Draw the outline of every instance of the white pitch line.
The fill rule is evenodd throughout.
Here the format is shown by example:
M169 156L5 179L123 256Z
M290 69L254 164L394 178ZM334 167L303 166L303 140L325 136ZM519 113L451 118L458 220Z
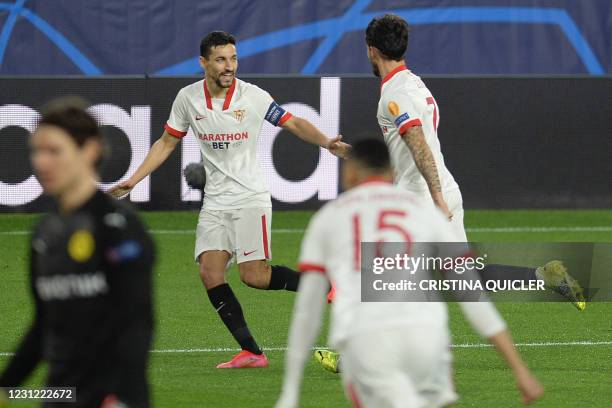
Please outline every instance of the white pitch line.
M612 345L612 341L573 341L569 342L545 342L523 343L516 343L515 347L548 347L571 346L589 346ZM241 351L237 348L193 348L191 349L156 349L149 351L152 353L166 353L175 354L198 353L209 353L232 352ZM488 348L493 346L488 343L464 343L462 344L454 344L450 346L453 348ZM288 347L264 347L263 351L286 351ZM0 356L11 356L15 353L7 352L0 352ZM321 348L328 348L325 346L315 347L312 349Z
M471 233L535 233L558 232L612 232L612 226L576 226L554 227L544 227L527 226L523 227L470 227L466 228L466 232ZM165 235L182 235L195 234L195 229L174 230L158 229L154 229L149 231L154 234ZM300 234L306 230L299 228L280 228L271 230L273 233L284 234ZM0 235L29 235L31 231L24 231L17 230L13 231L0 231Z
M152 353L206 353L229 352L236 352L242 350L238 348L196 348L194 349L156 349L149 351ZM288 347L263 347L262 350L265 351L286 351ZM314 347L313 350L316 348L326 348L328 347Z
M525 227L478 227L466 228L466 232L488 232L501 233L524 232L534 233L543 232L612 232L612 226L578 226L570 227L572 226L560 227L534 227L529 226Z
M170 235L195 234L195 229L191 230L160 230L154 229L149 231L153 234ZM306 230L297 228L293 229L284 229L272 229L272 233L278 233L293 234L302 233Z
M168 230L162 229L162 230L154 229L148 231L153 234L166 235L190 235L195 234L195 229L173 230ZM17 230L13 231L0 231L0 235L16 236L29 235L31 234L31 231L24 231ZM273 229L272 232L276 233L295 234L302 233L306 230L302 229Z
M515 347L545 347L568 346L589 346L608 345L612 345L612 341L572 341L570 342L546 342L524 343L515 343ZM454 344L450 346L453 348L478 348L493 347L493 345L488 343L468 343L464 344Z
M544 347L567 346L587 346L608 345L612 345L612 341L574 341L570 342L546 342L524 343L516 343L515 346L520 347ZM241 351L237 348L202 348L198 349L165 349L151 350L152 353L203 353L228 352ZM485 348L492 347L492 344L486 343L465 343L461 344L454 344L450 346L453 348ZM263 351L286 351L288 347L263 347ZM319 348L329 348L326 346L318 346L313 348L313 350Z

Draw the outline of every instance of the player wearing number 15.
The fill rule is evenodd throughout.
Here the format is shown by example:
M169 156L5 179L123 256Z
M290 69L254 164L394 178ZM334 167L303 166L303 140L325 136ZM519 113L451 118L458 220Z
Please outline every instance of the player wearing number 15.
M336 297L332 306L329 343L338 349L342 357L342 377L348 397L352 399L356 407L373 408L390 407L445 407L457 398L453 389L447 308L444 302L361 302L361 242L447 242L455 240L453 228L438 210L415 199L414 195L391 184L391 170L387 149L382 141L372 139L355 142L342 171L343 186L348 189L334 201L327 204L311 219L302 243L299 268L305 273L301 279L290 330L283 389L276 408L293 408L298 406L299 389L306 359L318 335L329 280L336 282ZM462 310L476 331L489 339L511 367L525 403L534 400L542 394L542 388L516 353L504 322L492 304L484 302L459 303ZM465 255L465 246L449 254L448 247L438 246L437 252L455 256Z

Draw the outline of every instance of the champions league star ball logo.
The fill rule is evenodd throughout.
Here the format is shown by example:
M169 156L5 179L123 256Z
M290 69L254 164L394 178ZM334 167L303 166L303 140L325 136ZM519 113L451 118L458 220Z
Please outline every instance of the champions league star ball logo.
M239 123L244 119L246 112L246 110L244 109L238 109L233 111L236 119Z

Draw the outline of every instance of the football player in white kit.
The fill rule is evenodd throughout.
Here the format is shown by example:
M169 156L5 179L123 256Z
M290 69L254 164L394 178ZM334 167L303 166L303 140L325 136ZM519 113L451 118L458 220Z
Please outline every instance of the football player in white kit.
M390 153L395 175L395 184L407 191L414 193L422 202L437 206L448 217L457 237L463 242L467 241L463 221L464 215L462 197L459 187L444 162L438 137L438 128L440 117L438 106L433 96L421 79L407 68L404 61L408 40L408 23L397 15L387 14L371 20L366 30L367 53L375 75L382 78L381 95L378 106L377 119ZM480 273L484 280L504 279L511 275L513 279L542 279L549 288L563 295L581 312L586 306L582 288L569 274L561 262L554 260L539 268L490 264Z
M206 177L203 204L196 231L195 259L199 264L200 276L212 305L243 350L228 362L219 364L217 368L268 367L268 361L248 329L241 306L225 278L226 269L236 258L241 279L248 286L261 289L297 291L300 274L284 266L268 264L271 257L271 198L257 162L257 140L264 121L282 127L305 141L327 149L335 155L343 157L350 146L340 141L340 136L329 139L309 122L286 111L265 91L235 77L238 63L234 36L217 30L205 36L200 45L200 63L205 72L205 78L181 89L176 97L162 137L155 142L144 161L130 178L108 192L118 197L124 196L140 181L161 165L191 128L199 141Z
M304 274L300 282L290 329L288 350L286 354L284 383L276 408L298 407L300 386L306 360L319 332L329 279L336 282L336 295L332 308L329 342L339 350L343 359L342 377L347 395L357 407L370 408L443 407L455 401L457 397L453 389L447 311L444 302L361 302L361 281L360 242L405 242L406 235L414 242L451 242L457 239L454 229L441 212L415 199L411 193L391 184L392 175L387 148L382 141L371 139L355 143L343 167L342 176L346 191L335 200L325 205L311 220L302 243L299 268ZM517 354L503 320L492 304L487 302L460 303L462 311L476 331L489 339L511 368L525 404L542 396L543 388Z
M377 119L390 153L391 161L394 172L394 183L403 189L414 194L417 200L432 207L437 206L448 218L459 242L467 242L463 221L464 213L461 193L458 185L445 164L438 137L438 127L440 120L439 108L433 96L421 79L406 67L404 59L407 48L409 28L407 22L397 15L387 14L372 19L366 29L365 38L367 54L375 76L381 78L381 93L377 113ZM489 264L479 273L484 280L503 280L510 276L516 280L544 280L546 287L564 296L580 311L585 310L586 304L581 286L567 271L561 261L553 260L540 267L529 267ZM338 372L338 354L325 349L315 350L315 359L329 371Z

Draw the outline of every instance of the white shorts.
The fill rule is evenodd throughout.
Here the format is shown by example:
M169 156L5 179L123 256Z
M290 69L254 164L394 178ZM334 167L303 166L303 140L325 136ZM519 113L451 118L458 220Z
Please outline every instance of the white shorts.
M371 408L432 408L445 407L458 399L454 389L452 374L452 361L448 329L431 326L416 326L393 328L359 335L346 340L339 349L341 356L341 373L347 396L356 407Z
M235 259L238 263L255 260L264 260L271 259L271 208L248 208L232 210L209 210L202 208L196 230L195 257L196 263L202 252L212 250L221 250L229 252L231 256L228 266L229 268Z
M442 192L443 196L453 216L452 220L450 221L456 236L457 242L467 242L467 238L464 226L464 213L462 197L460 190L458 188ZM435 206L429 192L425 194L420 194L416 195L417 201L421 202L425 202L432 206Z

